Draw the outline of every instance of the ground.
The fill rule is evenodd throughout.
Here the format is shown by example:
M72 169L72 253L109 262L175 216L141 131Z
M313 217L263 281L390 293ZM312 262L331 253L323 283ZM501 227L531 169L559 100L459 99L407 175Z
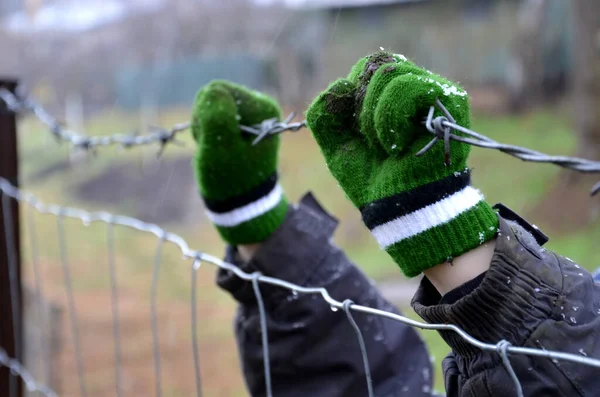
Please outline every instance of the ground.
M134 148L124 152L117 149L102 149L74 164L69 163L68 147L57 145L39 125L28 119L20 124L21 149L21 171L23 188L36 194L45 201L130 215L161 224L183 236L191 246L218 256L223 252L223 245L203 215L189 167L193 146L189 137L184 138L186 148L168 147L158 166L155 162L156 148ZM474 182L486 195L490 203L501 201L542 227L552 238L549 246L591 268L598 266L595 245L600 237L600 227L591 225L564 230L548 214L576 212L590 200L582 196L575 209L563 202L545 203L545 198L561 175L557 166L526 163L497 152L474 148L472 159ZM415 284L404 280L396 266L378 247L361 223L360 216L345 197L329 174L307 130L284 136L280 168L283 184L290 198L295 201L307 190L312 190L328 210L342 220L334 239L368 275L381 282L384 293L401 306L408 316L416 318L406 302ZM67 246L81 328L89 396L114 396L113 340L111 323L105 224L96 224L86 227L79 222L65 221ZM122 348L124 357L123 380L129 395L152 395L154 384L149 302L152 268L157 240L140 232L115 228L119 292ZM159 314L164 396L194 395L194 383L190 336L190 261L183 261L179 252L171 246L165 246L162 257L159 290ZM200 352L204 396L246 396L238 362L232 328L233 300L214 286L214 267L204 264L198 275L198 300ZM553 154L568 154L575 148L575 140L562 109L548 109L517 118L494 115L474 117L473 128L500 141L529 147ZM65 309L65 294L57 241L56 218L49 216L35 216L39 256L43 272L44 296ZM78 395L71 333L66 312L62 326L62 351L57 366L61 378L57 387L63 396ZM124 115L114 111L94 119L87 127L90 134L114 133L135 129L138 116L133 114ZM424 336L436 361L436 389L443 389L439 363L448 349L434 331L425 331ZM29 228L23 221L24 266L26 283L33 283ZM166 127L186 119L188 108L162 113L158 122Z
M191 166L191 156L181 156L183 157L165 159L157 162L153 159L145 164L143 162L121 161L110 165L106 171L93 178L76 185L73 189L73 195L79 200L95 204L104 207L123 207L123 202L128 203L130 208L124 208L124 211L144 221L163 225L182 223L189 219L191 207L189 201L194 198L193 202L196 206L201 205L196 194L197 190L193 182L193 174Z

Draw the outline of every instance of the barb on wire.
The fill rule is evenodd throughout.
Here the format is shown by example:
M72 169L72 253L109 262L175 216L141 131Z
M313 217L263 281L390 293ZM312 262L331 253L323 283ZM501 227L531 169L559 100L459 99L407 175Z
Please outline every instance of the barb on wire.
M331 297L328 291L323 287L304 287L279 279L255 273L246 273L238 267L219 258L190 248L187 242L180 236L166 231L154 224L147 223L135 218L116 215L106 212L90 212L80 209L44 204L31 194L24 193L5 179L0 177L0 191L21 203L26 204L42 214L47 214L79 220L85 225L96 222L109 223L151 234L165 242L171 243L177 247L185 258L206 262L232 273L241 279L252 282L260 309L261 298L260 289L255 288L261 283L279 287L298 293L319 295L331 308L344 309L344 303ZM504 345L500 347L496 344L486 343L475 338L458 326L451 324L432 324L420 322L394 313L372 308L367 306L352 304L347 308L356 312L374 315L396 321L411 326L427 330L450 331L457 334L471 345L485 351L498 352L502 355L509 354L517 354L571 362L586 365L600 369L600 359L557 351L524 347ZM261 327L265 327L266 314L262 313ZM266 353L264 358L268 357L268 344L262 347ZM511 365L508 360L504 363L510 372ZM269 379L270 373L266 367L265 379ZM267 336L263 331L263 337Z
M450 162L450 140L453 140L471 145L489 149L494 149L529 162L551 163L565 168L584 173L600 173L600 162L580 158L565 156L552 156L533 150L517 146L499 143L470 129L464 127L457 124L448 110L437 97L434 106L431 106L424 124L429 132L433 134L434 138L423 148L416 155L421 156L432 148L439 140L443 140L445 145L445 162L448 166ZM600 191L600 182L591 189L591 195L594 195ZM436 105L444 115L433 118ZM457 135L453 133L453 129L466 135L468 136Z
M9 368L12 373L18 375L23 381L28 391L33 392L39 392L48 397L59 397L52 389L45 385L38 383L31 374L19 361L9 357L4 349L0 347L0 365Z
M277 118L273 118L265 120L261 123L250 127L246 126L240 125L240 129L245 132L257 136L252 143L254 146L267 137L276 135L286 131L290 131L294 132L298 131L306 126L306 121L291 123L295 116L295 112L292 112L285 120L280 122Z

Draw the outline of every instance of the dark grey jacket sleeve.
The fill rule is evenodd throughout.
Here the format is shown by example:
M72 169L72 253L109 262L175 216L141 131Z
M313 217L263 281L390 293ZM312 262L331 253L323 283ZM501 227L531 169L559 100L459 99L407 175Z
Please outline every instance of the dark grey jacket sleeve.
M569 259L544 249L540 245L545 240L537 228L515 216L514 221L500 217L500 227L495 251L490 267L481 283L474 291L452 304L439 304L440 296L425 278L413 300L413 307L427 322L456 324L479 340L493 344L505 339L513 345L566 352L578 355L600 358L600 287L588 272ZM443 362L447 396L454 397L516 396L515 387L497 352L481 352L454 333L442 331L442 336L454 351ZM596 368L574 363L512 354L509 358L523 388L524 396L567 397L600 395L600 371Z
M295 294L281 288L261 284L261 292L266 306L269 353L273 394L280 397L367 397L367 390L364 366L356 335L343 310L333 311L320 296ZM349 298L356 303L383 310L398 313L397 309L384 300L372 283L331 241L337 222L322 210L309 194L297 207L290 207L284 224L262 245L250 263L237 262L234 248L229 249L228 258L246 272L260 271L264 275L282 279L303 286L325 287L333 298L342 301ZM363 333L376 396L430 396L432 388L432 369L425 345L415 330L401 323L355 312L354 317ZM243 281L226 271L220 271L217 277L219 286L231 293L240 304L235 321L235 330L243 372L250 394L255 397L266 396L259 314L251 283Z

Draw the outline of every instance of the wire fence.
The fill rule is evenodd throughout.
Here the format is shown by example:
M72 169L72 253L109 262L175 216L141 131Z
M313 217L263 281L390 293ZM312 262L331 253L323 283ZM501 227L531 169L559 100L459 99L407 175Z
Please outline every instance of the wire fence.
M8 109L18 114L31 113L43 124L48 127L49 132L59 141L69 143L73 149L91 150L103 146L120 146L124 148L154 144L160 145L159 155L169 143L177 144L176 135L187 130L192 126L190 122L179 123L169 129L156 126L149 126L151 132L145 135L141 135L137 133L125 134L115 134L103 136L88 136L66 129L57 118L53 116L34 100L27 98L20 98L5 88L0 88L0 97L4 102ZM286 120L281 122L276 119L264 120L261 124L253 126L239 126L243 131L257 136L253 143L256 144L267 136L281 133L287 131L297 131L305 127L305 122L291 123L295 115L293 112Z
M582 355L514 346L503 340L495 344L486 343L476 339L459 327L449 324L429 324L413 320L397 314L356 304L348 300L340 301L332 298L325 288L299 286L280 279L265 276L259 273L246 273L235 266L209 254L190 248L188 244L182 237L166 231L160 227L134 218L116 215L106 212L89 212L79 209L45 204L32 194L24 193L5 179L0 177L0 191L4 197L9 197L22 203L42 214L50 214L56 216L59 243L61 247L61 260L68 296L72 296L72 287L69 281L69 263L65 254L67 241L61 226L65 218L76 219L87 225L97 222L107 224L108 247L114 247L114 238L113 227L116 225L155 235L157 242L152 285L156 286L161 260L160 251L164 243L170 243L178 247L184 257L192 261L191 294L192 351L194 356L196 384L199 396L201 386L197 337L197 321L195 308L196 288L196 273L203 261L231 272L242 279L251 282L258 303L263 344L263 352L267 395L272 397L270 377L268 333L266 322L266 314L259 285L261 283L277 286L298 293L319 295L332 309L343 309L357 334L360 349L366 368L369 362L360 331L355 325L352 315L353 311L379 316L400 322L415 327L428 330L442 330L455 332L472 345L486 351L498 351L509 372L514 375L508 355L517 354L574 362L600 368L600 360ZM87 395L84 379L84 369L79 341L80 337L76 306L71 304L67 307L75 341L75 351L78 370L77 372L81 395ZM16 369L28 387L38 390L47 396L57 395L45 387L35 383L21 365L0 354L0 363ZM152 328L154 351L156 388L157 395L161 395L161 369L156 326ZM119 340L119 324L115 317L114 322L116 374L120 373ZM111 300L115 312L118 300L116 289L111 288ZM152 318L156 319L156 299L152 299ZM370 392L369 397L373 395L369 373L367 369L367 381ZM513 378L517 390L522 390L516 374ZM109 248L110 263L114 263L114 249ZM116 396L122 395L121 390L117 389ZM18 312L20 308L16 305L13 312Z
M424 123L426 129L435 136L416 156L421 156L433 147L438 141L443 140L445 147L445 163L449 164L450 154L450 140L456 141L483 148L496 150L528 162L549 163L584 173L600 173L600 161L596 161L567 156L552 156L533 150L509 144L503 144L481 134L457 124L451 114L438 98L431 107ZM163 151L165 146L170 143L177 143L176 135L190 128L190 122L184 122L177 124L170 129L166 129L155 126L149 126L153 132L146 135L130 134L119 134L91 137L67 130L61 123L34 100L27 98L20 98L7 89L0 88L0 97L9 109L17 113L31 112L40 120L59 141L69 142L73 148L90 150L100 146L120 145L125 148L158 143L160 147L159 154ZM296 113L292 113L285 120L280 121L275 118L265 120L259 124L251 126L240 125L241 130L256 137L253 141L254 146L267 137L289 131L296 132L306 127L306 121L292 122ZM595 195L600 189L600 181L591 189L591 194ZM434 117L435 107L442 111L443 116ZM453 131L460 132L467 136L456 135Z
M600 360L584 355L515 346L504 340L494 344L483 342L473 337L463 329L451 324L429 324L413 320L404 316L357 304L349 300L334 300L325 288L299 286L281 279L265 276L259 273L246 273L234 265L209 254L191 248L181 236L167 231L157 225L144 222L135 218L104 212L90 212L80 209L44 203L32 194L23 192L4 178L0 178L0 190L4 214L8 214L9 200L14 200L34 211L56 217L56 230L58 239L62 274L67 296L67 309L74 342L77 380L81 397L88 395L85 378L86 369L81 349L78 313L73 293L64 223L65 218L79 220L84 224L101 223L106 225L107 251L109 262L110 284L116 387L116 396L123 396L122 382L120 378L122 359L119 317L119 299L115 276L115 226L132 229L156 237L156 247L152 276L151 297L152 337L156 396L162 396L162 375L161 356L158 341L156 290L161 264L161 254L164 244L171 244L178 248L184 259L191 261L190 296L191 345L194 364L194 378L197 397L202 394L197 327L197 273L202 263L209 263L234 274L241 279L251 283L258 304L263 350L265 387L269 397L273 396L269 358L267 315L260 288L261 284L277 286L299 294L310 294L319 296L334 310L343 310L356 333L357 342L365 367L365 379L369 397L374 396L369 367L368 353L360 330L353 318L353 311L382 317L425 330L449 331L457 333L468 343L482 350L498 353L514 382L517 396L523 396L521 384L510 362L510 355L518 354L555 360L562 360L600 368ZM499 150L527 161L548 162L583 172L600 172L600 163L586 160L544 155L540 153L521 148L499 144L479 134L456 125L441 103L437 103L447 117L434 119L432 109L425 124L435 136L434 142L444 140L447 149L449 138L471 144ZM19 99L6 90L0 90L0 97L10 109L16 112L32 111L50 130L57 138L70 142L73 146L88 149L98 146L118 144L128 147L158 142L163 146L172 141L172 137L190 126L181 124L168 131L142 137L119 135L94 138L68 132L42 108L32 101ZM0 350L0 364L9 368L14 376L20 378L28 389L49 397L57 396L54 391L36 381L20 362L8 356L5 351ZM304 122L290 124L290 118L282 123L270 119L258 126L247 127L248 132L256 135L258 140L270 135L289 130L298 130L304 126ZM35 296L41 296L39 276L35 221L32 216L27 216L32 263L34 267L34 278ZM12 223L5 218L4 227L10 259L17 256L15 243L10 238L19 232L11 229ZM21 313L21 301L17 298L11 300L12 313ZM477 138L477 142L452 134L451 128ZM10 274L15 275L16 262L9 259ZM433 142L423 149L431 148ZM10 277L12 284L16 277Z

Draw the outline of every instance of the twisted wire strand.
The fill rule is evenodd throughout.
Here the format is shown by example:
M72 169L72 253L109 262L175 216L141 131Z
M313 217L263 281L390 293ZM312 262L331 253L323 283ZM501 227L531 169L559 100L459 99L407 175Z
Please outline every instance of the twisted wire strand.
M125 148L142 145L146 145L154 143L158 143L163 146L169 143L173 143L177 134L190 128L190 123L188 122L177 124L168 130L157 127L150 127L154 132L146 135L128 134L118 134L103 136L86 136L63 127L60 121L45 110L42 106L32 99L23 99L18 97L8 90L4 88L0 88L0 97L5 103L9 109L17 114L26 113L32 113L43 124L47 126L52 134L60 141L66 141L70 143L73 148L89 150L99 146L104 146L119 145Z
M472 130L457 124L451 114L437 97L434 103L431 107L424 123L427 130L433 134L434 138L415 155L421 156L432 148L439 140L443 140L445 149L445 163L450 164L450 139L475 146L499 151L528 162L550 163L582 173L600 173L600 162L569 156L553 156L526 148L508 144L503 144ZM119 145L125 148L156 143L160 144L159 156L168 143L178 143L175 139L177 134L187 130L191 127L190 121L177 124L170 129L165 129L155 126L150 127L154 132L145 135L129 134L120 134L90 137L70 131L63 127L60 122L35 101L28 98L20 98L5 88L0 88L0 98L10 110L16 113L22 113L31 112L43 123L58 140L68 142L75 148L89 150L101 146ZM255 145L271 136L277 135L288 131L295 132L307 127L306 120L292 123L295 113L291 113L285 120L279 122L277 118L268 119L258 124L251 126L240 125L240 130L256 137L251 144ZM593 196L600 191L600 181L590 190ZM440 109L445 116L434 117L434 112L436 107ZM454 134L453 130L460 132L466 136Z
M254 273L246 273L239 268L216 257L190 248L187 242L180 236L166 231L157 225L144 222L135 218L116 215L106 212L89 212L84 210L50 204L44 204L31 194L23 192L13 185L6 179L0 177L0 191L21 203L29 205L41 214L48 214L80 220L85 226L94 222L111 223L154 235L155 237L178 247L183 257L212 264L234 274L239 278L257 285L261 283L280 287L298 293L320 295L325 302L333 308L344 309L344 302L332 298L327 290L322 287L304 287L279 279ZM413 320L397 314L361 305L353 304L348 306L349 310L378 316L396 321L410 326L427 330L441 330L454 332L471 345L485 351L525 355L550 359L568 361L584 365L600 368L600 360L591 357L556 351L506 345L504 341L494 344L484 342L475 338L458 326L451 324L429 324ZM508 360L505 363L510 373L511 366Z
M158 143L160 145L159 156L169 143L182 143L175 139L178 134L190 129L192 123L186 122L178 123L168 130L157 126L151 126L151 133L145 135L131 134L118 134L102 136L88 136L66 129L57 118L53 116L34 100L27 98L20 98L5 88L0 88L0 98L12 112L17 114L32 113L42 124L46 125L57 140L69 142L74 149L92 150L97 147L118 145L127 148ZM266 137L276 135L286 131L297 131L305 127L305 122L291 123L295 115L293 112L285 121L279 121L275 118L265 120L259 124L251 126L239 125L241 130L256 137L252 144L256 144Z
M306 127L306 121L291 123L295 116L295 112L292 112L285 120L280 122L277 118L273 118L265 120L261 123L251 127L245 126L240 126L240 130L257 136L253 141L251 145L255 145L267 137L277 135L287 131L296 132Z
M0 365L9 369L14 374L18 375L23 381L28 391L33 392L38 392L47 397L58 397L58 395L49 387L36 381L29 371L17 360L9 357L4 349L0 347Z

